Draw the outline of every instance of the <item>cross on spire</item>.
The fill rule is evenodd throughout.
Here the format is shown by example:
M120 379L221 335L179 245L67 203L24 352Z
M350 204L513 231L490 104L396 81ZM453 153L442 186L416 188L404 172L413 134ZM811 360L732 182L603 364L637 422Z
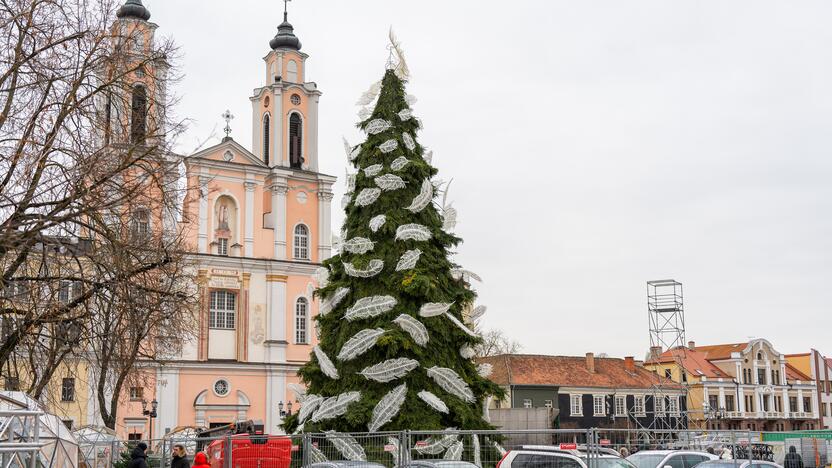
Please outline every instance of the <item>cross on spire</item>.
M231 114L230 110L226 110L221 116L226 122L226 127L225 125L224 131L226 135L226 138L230 138L231 129L230 126L230 121L234 119L234 115L232 114Z
M288 13L288 2L292 1L290 0L283 0L284 4L284 21L287 21Z

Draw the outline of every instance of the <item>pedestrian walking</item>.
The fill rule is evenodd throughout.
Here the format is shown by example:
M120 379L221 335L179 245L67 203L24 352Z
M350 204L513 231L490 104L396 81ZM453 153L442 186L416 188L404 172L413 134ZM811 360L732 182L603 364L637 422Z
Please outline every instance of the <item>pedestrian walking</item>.
M804 468L802 458L797 452L796 447L790 445L789 452L785 458L784 465L783 463L784 468Z
M173 448L172 458L170 468L191 468L189 462L187 458L187 453L184 445L180 444L176 444Z
M146 452L148 445L144 442L140 442L133 450L131 453L131 459L128 465L128 468L148 468L146 460L147 456Z
M207 455L203 452L198 452L194 458L194 464L192 468L210 468L208 461Z

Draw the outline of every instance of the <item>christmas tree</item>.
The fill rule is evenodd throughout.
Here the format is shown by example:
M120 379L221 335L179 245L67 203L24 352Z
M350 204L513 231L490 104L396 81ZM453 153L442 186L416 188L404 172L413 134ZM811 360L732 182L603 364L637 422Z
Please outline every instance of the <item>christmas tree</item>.
M321 303L317 324L320 340L309 361L299 372L306 389L296 388L303 407L284 421L287 432L304 431L370 432L399 430L492 429L482 411L489 396L502 395L502 389L487 379L490 369L473 362L473 350L480 339L463 321L463 311L470 311L476 296L469 285L471 274L448 259L461 239L448 232L455 224L456 212L451 206L437 204L441 190L430 156L415 138L421 123L412 115L412 98L405 93L406 66L401 58L362 98L368 106L358 127L368 135L365 142L355 148L347 146L348 156L357 173L348 177L341 253L325 261L316 294ZM480 315L485 307L477 307L473 315Z

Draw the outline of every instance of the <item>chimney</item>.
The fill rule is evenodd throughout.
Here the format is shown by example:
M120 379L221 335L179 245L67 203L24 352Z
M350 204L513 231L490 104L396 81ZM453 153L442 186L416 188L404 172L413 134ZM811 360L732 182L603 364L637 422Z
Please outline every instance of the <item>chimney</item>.
M587 368L590 373L595 373L595 358L593 353L586 353L586 362Z
M657 361L660 357L662 353L662 347L660 346L654 346L650 348L649 359L649 360L653 361Z
M689 340L688 345L689 350L695 350L695 343L694 341L690 341Z
M634 357L630 356L624 358L624 362L625 368L628 372L634 373L635 371L635 364Z

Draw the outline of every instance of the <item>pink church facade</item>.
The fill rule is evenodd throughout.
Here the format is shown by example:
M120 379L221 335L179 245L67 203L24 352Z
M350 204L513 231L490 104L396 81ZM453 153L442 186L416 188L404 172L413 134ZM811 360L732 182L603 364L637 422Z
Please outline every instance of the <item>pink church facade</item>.
M312 294L316 285L314 273L332 252L331 214L332 186L337 178L318 172L318 102L322 92L306 77L306 54L300 52L300 44L285 18L265 57L261 85L250 97L253 127L251 147L246 147L230 137L185 159L188 193L185 199L182 227L192 247L201 301L196 338L186 344L184 351L163 366L154 366L155 388L143 388L143 398L158 400L157 418L149 420L137 401L125 401L119 416L119 432L126 438L148 438L151 423L153 439L185 426L209 427L245 419L262 419L269 434L281 433L281 402L285 412L291 402L296 411L299 406L286 385L298 381L297 371L307 360L316 340L313 322L319 306Z

